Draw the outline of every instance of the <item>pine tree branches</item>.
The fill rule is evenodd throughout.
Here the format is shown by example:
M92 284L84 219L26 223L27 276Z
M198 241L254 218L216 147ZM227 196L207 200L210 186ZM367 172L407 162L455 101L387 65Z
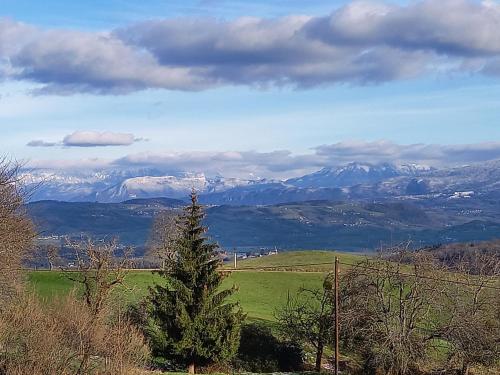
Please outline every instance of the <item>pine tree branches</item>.
M158 272L164 281L150 289L148 312L150 316L149 322L151 326L148 330L152 335L153 350L158 357L173 358L177 365L187 365L190 372L194 372L197 366L211 363L228 361L235 355L239 344L240 326L244 316L238 305L226 300L235 292L235 288L221 290L221 284L226 274L218 272L221 262L217 255L218 244L210 243L205 236L206 228L201 224L204 217L203 208L197 203L197 197L194 192L191 196L191 204L184 209L184 213L175 222L175 238L166 235L169 242L157 248L166 248L170 255L164 257L164 268Z

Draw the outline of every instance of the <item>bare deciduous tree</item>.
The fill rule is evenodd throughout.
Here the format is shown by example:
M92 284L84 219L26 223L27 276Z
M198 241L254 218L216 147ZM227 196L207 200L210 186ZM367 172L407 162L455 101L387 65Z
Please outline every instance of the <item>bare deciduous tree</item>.
M282 308L278 310L276 316L283 334L293 342L304 343L313 347L316 352L315 367L315 372L320 372L324 350L331 343L333 334L333 313L332 284L329 278L326 278L322 289L313 289L301 288L295 297L288 295L287 302Z
M80 323L78 328L79 332L80 364L77 374L87 374L92 365L91 358L95 349L95 341L100 342L106 338L99 338L98 327L105 325L105 319L109 318L110 310L111 294L115 288L123 284L126 274L126 270L131 267L126 251L120 259L116 255L117 245L116 239L110 242L102 241L97 243L88 237L81 241L70 241L68 245L75 250L76 264L76 271L65 271L67 278L80 285L83 290L83 297L88 313L88 320Z
M133 267L129 259L130 249L127 249L120 258L117 254L117 241L113 240L108 242L104 241L97 242L89 238L78 241L68 241L69 246L75 250L76 265L76 270L72 271L66 270L65 274L67 278L76 283L81 285L85 302L93 314L97 316L107 307L105 304L110 301L110 294L116 286L123 285L127 270Z
M369 259L346 271L341 280L341 337L345 349L359 354L363 358L367 369L382 369L386 374L401 375L412 373L425 358L427 351L432 344L426 331L433 320L433 308L441 287L433 278L435 270L432 260L419 254L407 252L405 248L399 248L392 251L390 262L383 258ZM411 267L403 264L403 260L407 262L408 257L412 257ZM410 271L414 276L408 277Z
M383 257L368 259L344 273L341 282L341 319L342 341L344 349L359 354L365 361L367 368L381 369L387 373L399 375L412 373L424 364L429 367L431 359L430 353L448 354L448 361L439 365L458 370L461 374L467 375L472 365L497 366L500 354L500 302L498 291L489 287L499 285L500 262L496 253L471 249L463 258L455 258L448 268L444 268L445 263L428 251L409 252L404 249L398 249Z
M151 231L148 246L148 254L154 257L159 264L161 268L165 268L165 265L172 260L175 255L175 244L180 232L180 229L178 223L179 215L180 214L172 210L165 210L156 215Z
M0 160L0 301L4 298L11 296L20 285L21 277L21 269L23 265L23 261L29 256L35 235L33 224L25 212L24 205L25 192L23 191L21 182L19 179L19 164L13 163L4 158Z
M53 271L55 263L58 261L59 257L59 252L60 248L55 245L51 244L47 246L46 253L47 261L49 265L49 270Z
M43 266L47 266L50 271L54 270L57 265L61 263L61 260L59 254L60 250L60 246L51 243L49 244L41 244L36 246L32 256L30 260L36 264L42 264Z
M467 256L457 260L453 266L458 283L453 283L448 286L440 299L436 301L446 313L436 329L435 335L450 343L449 360L451 366L458 366L462 375L467 375L471 366L476 365L493 366L500 357L500 292L489 287L500 287L500 262L497 254L477 251L472 250Z

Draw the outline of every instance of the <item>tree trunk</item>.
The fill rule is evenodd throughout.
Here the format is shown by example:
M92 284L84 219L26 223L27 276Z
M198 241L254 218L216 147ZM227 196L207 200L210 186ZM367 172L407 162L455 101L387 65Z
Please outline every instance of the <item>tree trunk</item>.
M76 373L78 375L82 375L86 373L90 356L87 351L83 354L82 360L78 369Z
M469 373L469 366L467 362L464 362L462 368L460 372L461 375L468 375Z
M315 371L319 373L321 370L321 365L324 347L322 342L319 342L318 345L316 356Z
M195 374L195 363L193 362L191 362L188 367L188 373L191 374Z

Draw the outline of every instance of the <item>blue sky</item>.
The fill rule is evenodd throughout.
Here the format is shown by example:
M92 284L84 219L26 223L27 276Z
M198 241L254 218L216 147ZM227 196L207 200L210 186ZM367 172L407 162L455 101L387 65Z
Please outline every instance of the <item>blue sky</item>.
M443 20L433 2L381 2L366 6L346 1L159 1L55 1L1 0L0 11L5 26L0 26L0 121L2 153L40 165L72 160L77 167L80 160L99 159L104 164L119 160L165 161L163 154L186 155L190 153L253 152L267 155L280 149L290 153L286 161L270 162L263 175L296 175L328 163L346 162L364 157L351 148L388 142L401 148L415 144L458 147L462 158L451 158L446 152L440 157L399 152L393 155L394 161L410 162L408 155L414 155L414 161L441 164L463 163L500 157L500 41L491 32L500 27L500 7L493 1L445 0L444 9L456 16ZM345 156L338 151L327 158L308 163L322 145L338 145L337 149L350 149ZM479 36L457 37L455 31L468 24L468 16L472 25L484 27ZM126 134L133 137L107 145L103 139ZM385 161L391 157L381 149L370 161ZM410 18L416 26L403 31L395 30ZM206 164L193 162L189 167L204 170ZM242 17L253 17L253 21L240 26ZM259 163L260 158L253 158L247 163ZM418 29L419 22L430 30Z
M2 0L2 14L25 22L54 27L66 27L86 29L97 29L120 26L132 22L150 18L175 17L202 17L207 16L219 18L234 18L242 16L269 17L277 17L292 14L323 15L349 2L344 0L238 0L234 1L228 0L147 0L138 2L133 0L108 0L104 1L96 0L75 1L53 0L40 1L28 0ZM389 3L402 4L408 3L408 1L402 0L398 1L389 1Z

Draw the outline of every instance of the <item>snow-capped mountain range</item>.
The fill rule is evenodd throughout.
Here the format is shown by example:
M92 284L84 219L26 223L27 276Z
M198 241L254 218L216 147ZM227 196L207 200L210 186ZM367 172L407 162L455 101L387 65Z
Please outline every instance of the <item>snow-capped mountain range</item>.
M314 173L298 178L290 179L285 182L296 187L348 187L361 184L372 184L384 180L400 176L416 176L426 172L433 171L432 167L413 164L395 165L387 163L376 165L365 163L351 163L345 166L334 168L330 167L326 167Z
M201 173L196 174L186 173L187 174L160 176L144 176L129 178L116 185L96 194L96 200L106 202L115 202L135 198L169 197L170 198L186 198L193 189L201 193L210 193L228 190L237 186L244 186L255 182L253 181L231 178L226 178L219 176L213 178L209 178Z
M213 204L270 204L319 199L334 200L380 197L406 196L432 194L454 194L462 191L483 193L500 192L500 160L486 163L454 168L439 169L415 164L395 165L387 163L375 165L367 163L352 163L339 167L326 167L316 172L300 177L282 181L259 179L254 180L222 177L222 176L209 177L201 173L178 172L172 173L150 168L115 170L99 170L74 172L40 169L24 171L22 176L27 185L33 187L32 200L46 200L116 202L137 198L167 197L185 199L193 188L200 193L203 202Z
M265 180L248 180L218 176L211 178L201 173L167 173L154 169L132 169L120 171L104 169L100 170L72 172L43 169L23 171L21 177L29 187L33 187L32 200L88 201L107 202L120 202L128 199L157 197L184 198L194 189L200 193L209 193L223 191L239 186L243 186L253 183L259 183Z

